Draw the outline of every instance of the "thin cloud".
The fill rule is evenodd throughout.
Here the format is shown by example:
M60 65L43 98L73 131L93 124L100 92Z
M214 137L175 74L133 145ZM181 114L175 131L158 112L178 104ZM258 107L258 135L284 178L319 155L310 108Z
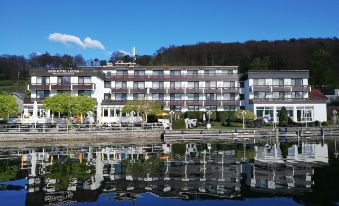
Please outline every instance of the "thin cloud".
M91 37L86 37L83 41L78 37L73 35L57 33L53 33L49 35L48 38L50 41L59 42L65 44L73 43L81 47L82 48L92 48L96 49L105 50L105 48L103 44L100 41L89 38Z

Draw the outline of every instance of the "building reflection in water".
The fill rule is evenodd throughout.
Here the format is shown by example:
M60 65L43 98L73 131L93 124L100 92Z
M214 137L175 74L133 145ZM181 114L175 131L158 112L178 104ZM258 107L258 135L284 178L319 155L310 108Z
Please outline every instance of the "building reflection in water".
M95 201L101 193L112 193L114 200L135 199L141 193L150 192L162 197L177 197L186 199L205 198L245 198L248 191L259 193L289 194L309 192L312 190L314 168L328 165L328 145L323 143L314 143L301 142L297 143L282 143L268 145L216 144L179 144L145 145L71 147L52 147L16 150L4 151L3 153L19 158L20 170L25 171L28 181L26 203L37 205L61 203L69 203L81 201Z

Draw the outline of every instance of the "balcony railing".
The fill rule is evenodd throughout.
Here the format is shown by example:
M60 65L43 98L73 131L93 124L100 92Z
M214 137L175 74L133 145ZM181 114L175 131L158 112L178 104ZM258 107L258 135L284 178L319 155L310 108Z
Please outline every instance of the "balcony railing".
M312 100L305 98L267 98L263 99L252 99L250 100L250 104L286 104L295 104L312 103L324 103L327 101L325 100Z
M97 89L95 87L96 85L92 83L81 83L63 84L57 84L51 83L41 84L31 83L28 88L28 90L93 90Z
M24 103L27 104L32 104L36 101L38 103L42 103L43 99L44 98L24 98Z
M118 75L106 76L105 80L126 81L173 81L177 80L186 81L198 81L223 80L231 80L238 81L238 74L219 74L211 75L199 74L197 75Z
M250 91L253 92L261 92L259 91L268 92L273 92L278 91L276 92L283 91L287 91L285 92L292 91L301 91L310 92L310 88L312 88L308 85L302 85L298 86L294 85L254 85L250 86Z

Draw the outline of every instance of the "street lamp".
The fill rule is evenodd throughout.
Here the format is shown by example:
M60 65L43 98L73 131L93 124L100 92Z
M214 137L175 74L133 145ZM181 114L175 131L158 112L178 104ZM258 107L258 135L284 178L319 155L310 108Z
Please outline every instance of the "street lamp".
M209 111L207 112L208 116L208 124L210 124L210 119L211 111Z
M211 111L207 111L208 119L207 129L211 128L210 121L210 119Z
M337 111L335 110L333 110L333 121L336 126L337 121L337 117L336 114L337 116Z
M243 129L245 129L245 117L246 111L244 110L243 109L241 113L242 115L243 125Z
M175 111L170 111L170 130L172 130L173 118L172 120L174 112Z

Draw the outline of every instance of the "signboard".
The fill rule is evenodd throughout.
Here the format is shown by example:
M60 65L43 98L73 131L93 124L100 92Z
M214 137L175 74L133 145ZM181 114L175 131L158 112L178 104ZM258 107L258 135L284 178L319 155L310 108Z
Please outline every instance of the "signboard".
M81 71L77 70L48 70L47 72L54 75L75 75L73 74L78 73Z

